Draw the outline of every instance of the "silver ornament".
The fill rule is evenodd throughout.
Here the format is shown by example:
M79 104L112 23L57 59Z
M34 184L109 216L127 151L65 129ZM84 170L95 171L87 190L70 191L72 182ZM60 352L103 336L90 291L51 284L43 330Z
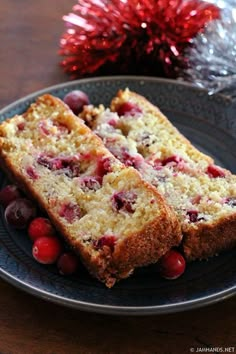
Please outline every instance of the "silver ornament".
M231 8L231 9L236 7L236 1L234 0L225 0L227 1L221 0L207 0L207 2L215 5L219 7L219 8L223 10L227 10Z
M226 2L218 0L213 2L222 8L221 15L221 19L210 22L202 33L198 34L192 41L191 46L185 51L185 59L188 64L188 68L181 74L182 78L193 83L198 86L208 89L210 94L220 91L231 86L236 86L236 0L232 1L226 7Z

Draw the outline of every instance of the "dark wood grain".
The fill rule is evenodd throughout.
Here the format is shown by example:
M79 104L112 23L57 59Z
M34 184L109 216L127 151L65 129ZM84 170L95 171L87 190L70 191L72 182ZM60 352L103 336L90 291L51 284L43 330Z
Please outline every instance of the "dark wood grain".
M190 353L190 347L225 347L236 346L236 299L232 298L220 303L197 310L177 314L147 317L124 317L99 315L77 311L52 304L27 294L0 280L0 354L46 354L101 353L144 353L160 353L164 354L173 353ZM57 54L59 40L64 27L61 17L68 12L76 1L66 0L51 1L47 0L36 1L28 0L0 0L0 68L1 72L0 89L0 108L25 95L42 88L68 80L68 77L64 74L59 66L60 59Z
M173 353L190 353L190 347L228 347L236 344L236 329L235 318L236 304L234 299L193 311L176 314L147 317L124 317L93 314L68 309L40 300L22 292L3 282L0 282L1 293L0 298L0 352L5 354L10 353L58 354L87 353L160 353L164 354Z
M64 24L62 20L62 15L68 13L71 9L75 1L71 0L56 0L51 1L43 0L38 1L24 0L17 1L13 0L0 0L0 37L1 41L0 54L0 72L1 76L0 85L0 107L1 107L25 95L47 86L70 80L63 72L59 66L61 58L58 56L59 42L60 37L64 29Z

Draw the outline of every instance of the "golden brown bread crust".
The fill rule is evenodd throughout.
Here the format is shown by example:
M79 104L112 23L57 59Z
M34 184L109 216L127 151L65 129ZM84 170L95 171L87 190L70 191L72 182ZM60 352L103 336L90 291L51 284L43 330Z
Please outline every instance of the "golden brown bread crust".
M111 253L109 248L104 247L102 256L91 258L91 254L85 250L80 250L83 254L82 260L92 274L97 277L102 281L105 282L108 287L112 287L117 280L125 278L131 274L136 267L146 266L156 262L162 256L172 247L178 246L182 238L178 221L173 219L171 213L163 207L161 214L162 216L159 221L157 219L151 223L144 229L128 238L124 239L122 243L119 243L112 254ZM173 241L173 234L177 234L179 235ZM74 244L76 250L78 245Z
M209 223L199 223L193 228L183 226L182 230L183 234L183 248L185 256L188 261L199 259L205 259L215 255L222 251L236 247L236 213L225 216L227 217L222 218L216 222ZM111 110L116 111L124 101L129 99L129 96L133 98L153 115L153 119L157 117L162 119L164 125L169 125L171 124L165 116L160 111L157 107L152 104L142 96L128 90L119 90L116 97L114 97L111 103ZM181 134L183 144L186 144L191 150L196 152L200 159L206 160L209 164L213 164L214 160L210 157L200 152L192 145L190 141ZM226 175L231 174L228 170L222 168ZM179 135L180 133L176 128L175 130Z
M148 225L142 230L126 239L116 249L112 255L109 248L105 246L102 253L93 255L90 249L82 246L78 241L72 239L67 229L54 214L36 191L21 174L18 174L10 160L2 156L0 149L0 161L1 167L10 179L15 183L32 199L38 203L42 210L46 211L51 220L64 239L79 256L91 274L106 284L107 287L112 287L116 281L127 277L133 272L134 268L148 265L154 263L172 247L178 246L180 244L182 237L179 223L173 214L172 209L166 206L164 199L159 194L158 197L162 206L160 213L161 216ZM148 189L152 189L154 194L157 194L154 188L143 180Z
M6 123L3 123L0 127L0 161L1 167L13 182L17 183L22 190L26 192L28 196L36 201L42 209L46 211L57 229L62 235L66 241L79 255L81 259L91 273L109 287L113 286L116 281L120 279L125 278L132 272L134 268L156 262L168 249L179 244L182 238L179 224L171 207L168 206L162 196L149 184L143 180L137 171L131 168L132 172L140 181L144 188L148 189L158 201L160 209L151 223L146 223L145 228L135 233L131 234L117 243L113 253L110 248L105 246L102 250L98 252L90 245L85 245L78 239L72 238L66 226L51 207L50 203L45 200L29 180L26 175L20 172L12 162L10 156L4 152L4 145L8 140L4 138L5 132L4 127ZM74 116L67 106L58 99L48 95L43 95L24 115L25 120L32 119L35 110L40 104L51 105L56 110L65 111L68 117L76 121L76 124L82 124L78 118ZM104 148L102 141L86 127L82 127L93 135L98 147Z
M183 247L186 259L189 261L192 261L198 259L206 259L219 253L225 250L228 250L236 247L236 214L232 215L232 214L215 223L211 224L199 224L199 226L196 230L192 229L187 232L183 232Z

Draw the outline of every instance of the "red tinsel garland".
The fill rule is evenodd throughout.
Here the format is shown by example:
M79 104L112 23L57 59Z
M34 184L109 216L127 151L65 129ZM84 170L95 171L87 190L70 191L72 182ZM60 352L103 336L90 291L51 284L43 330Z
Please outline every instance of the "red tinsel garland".
M61 64L66 72L70 73L74 77L80 77L97 73L105 74L112 73L147 74L158 75L164 72L169 76L175 76L175 68L183 65L182 61L184 49L190 44L192 39L201 31L208 22L220 17L220 9L214 5L198 0L155 0L78 0L78 4L73 7L73 12L63 17L67 28L60 41L60 55L65 57Z

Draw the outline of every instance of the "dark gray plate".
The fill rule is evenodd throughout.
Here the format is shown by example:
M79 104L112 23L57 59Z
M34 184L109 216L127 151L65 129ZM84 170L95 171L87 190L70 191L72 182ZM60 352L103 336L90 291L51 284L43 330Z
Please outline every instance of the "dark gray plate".
M44 266L37 263L31 258L31 245L25 232L17 232L7 227L1 213L0 226L0 276L14 285L32 294L51 301L78 309L102 313L138 315L145 314L155 314L175 312L202 306L224 299L236 293L236 250L229 251L207 261L195 262L188 265L185 274L177 280L171 281L164 280L159 277L154 266L137 270L133 276L126 280L122 281L110 290L89 276L85 270L81 270L78 276L65 278L59 275L54 266ZM35 98L45 92L49 92L62 98L65 94L73 89L80 89L87 92L92 103L97 104L101 103L108 104L110 100L116 93L118 89L127 87L144 95L161 108L168 116L171 121L198 147L203 151L213 156L218 163L236 173L236 119L234 119L234 104L230 99L223 95L210 96L204 91L175 81L141 77L109 77L75 81L59 85L37 92L18 101L3 109L0 113L1 120L23 112ZM0 186L6 183L4 175L0 175Z

